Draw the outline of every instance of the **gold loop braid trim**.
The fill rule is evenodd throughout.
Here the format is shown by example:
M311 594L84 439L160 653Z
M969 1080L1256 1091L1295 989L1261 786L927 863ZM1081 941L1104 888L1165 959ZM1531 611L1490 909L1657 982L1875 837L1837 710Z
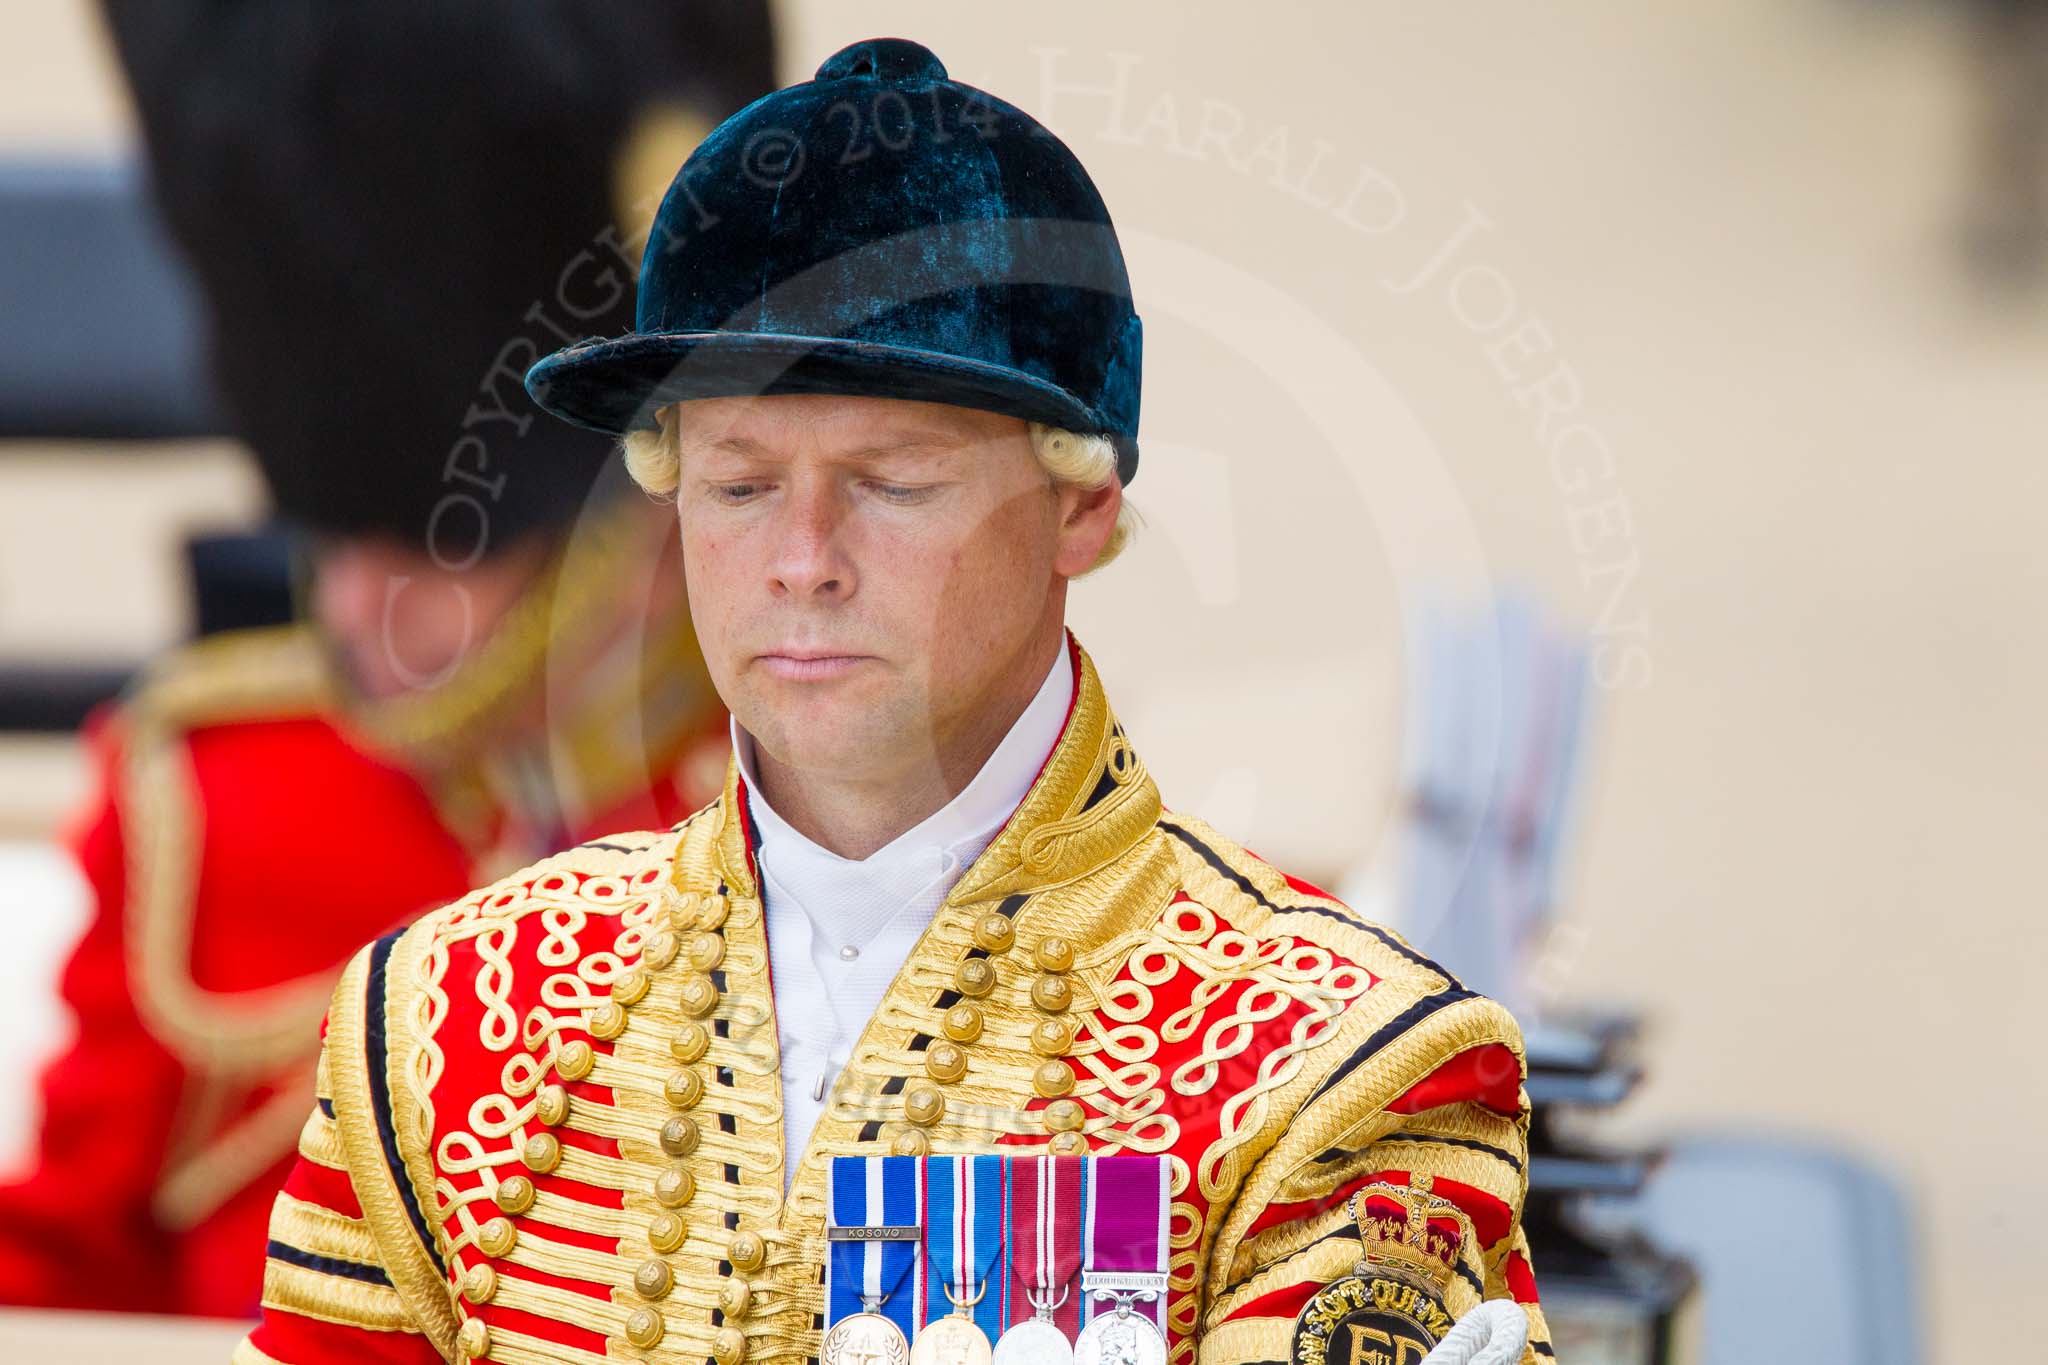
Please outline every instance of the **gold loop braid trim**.
M114 798L121 821L127 873L125 933L129 979L138 1012L152 1035L196 1072L250 1075L276 1070L307 1058L334 979L330 969L258 990L212 993L191 978L190 961L204 818L184 736L198 726L245 720L315 715L331 710L334 694L330 673L310 631L295 627L227 634L201 641L166 660L122 708L122 756Z

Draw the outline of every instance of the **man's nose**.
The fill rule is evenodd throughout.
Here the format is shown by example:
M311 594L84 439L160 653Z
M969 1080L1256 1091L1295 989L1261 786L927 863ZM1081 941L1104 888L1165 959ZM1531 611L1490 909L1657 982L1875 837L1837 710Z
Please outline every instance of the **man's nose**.
M792 486L783 500L774 526L775 546L770 565L770 586L773 593L800 602L833 602L851 596L856 580L845 545L846 511L840 490L827 481L803 481Z

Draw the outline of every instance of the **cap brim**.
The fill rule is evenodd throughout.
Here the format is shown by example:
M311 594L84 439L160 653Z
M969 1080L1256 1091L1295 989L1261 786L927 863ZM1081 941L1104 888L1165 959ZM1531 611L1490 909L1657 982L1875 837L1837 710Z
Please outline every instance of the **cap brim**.
M852 339L715 331L639 334L568 347L537 362L526 374L525 385L539 407L575 425L614 434L656 427L655 411L676 400L760 394L825 393L890 397L971 407L1092 433L1103 429L1098 415L1065 390L1024 372L925 350Z

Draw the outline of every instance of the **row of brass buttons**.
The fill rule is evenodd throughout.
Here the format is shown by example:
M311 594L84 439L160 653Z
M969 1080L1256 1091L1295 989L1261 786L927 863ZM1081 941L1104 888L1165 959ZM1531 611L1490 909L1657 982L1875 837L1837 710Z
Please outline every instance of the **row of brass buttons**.
M967 1047L979 1039L986 1024L979 1001L986 999L999 983L996 960L1015 948L1015 923L1007 916L993 911L977 921L973 933L976 946L986 955L965 958L955 971L954 988L963 999L948 1010L941 1021L942 1038L929 1044L924 1055L926 1076L935 1084L912 1085L905 1092L902 1113L910 1126L896 1133L890 1149L898 1155L923 1155L930 1150L928 1131L944 1117L947 1102L940 1087L961 1081L969 1071ZM1066 1057L1074 1043L1075 1025L1065 1016L1074 1001L1068 974L1074 963L1073 946L1063 938L1049 937L1036 944L1031 957L1038 972L1030 987L1031 1002L1043 1016L1030 1033L1030 1047L1045 1060L1034 1072L1035 1093L1052 1101L1042 1113L1052 1137L1049 1147L1058 1154L1076 1154L1087 1149L1080 1131L1085 1115L1077 1101L1067 1098L1074 1085L1074 1072Z
M719 933L730 908L722 894L684 894L671 908L671 924L648 939L637 962L615 978L608 999L591 1010L586 1024L593 1037L610 1042L625 1033L628 1010L649 995L652 975L682 958L694 972L682 985L679 1004L688 1018L670 1038L670 1053L679 1065L664 1081L663 1096L674 1111L656 1135L660 1150L678 1162L657 1175L652 1194L661 1208L649 1221L647 1238L651 1255L635 1268L634 1291L648 1303L629 1314L622 1332L632 1345L648 1350L666 1335L666 1320L655 1306L675 1288L674 1268L665 1257L681 1249L688 1227L679 1212L696 1194L694 1174L680 1162L696 1151L702 1134L689 1112L704 1098L704 1079L693 1066L709 1052L710 1030L703 1021L715 1011L719 993L709 974L725 960L725 941ZM595 1067L595 1049L584 1039L570 1039L558 1047L553 1065L557 1079L536 1091L535 1118L547 1128L559 1127L568 1117L569 1099L564 1083L585 1080ZM530 1175L515 1174L500 1181L494 1197L499 1213L478 1230L478 1248L488 1259L503 1259L517 1244L517 1229L511 1220L531 1210L537 1194ZM757 1233L739 1232L731 1240L726 1254L736 1273L720 1287L718 1304L727 1319L744 1316L752 1301L752 1287L746 1278L764 1265L767 1247ZM531 1135L521 1150L522 1163L537 1175L555 1170L562 1158L562 1142L553 1132ZM499 1275L491 1264L481 1262L465 1273L460 1293L471 1304L487 1303L496 1293ZM745 1334L729 1323L714 1336L712 1355L718 1365L742 1365L748 1348ZM488 1325L473 1316L462 1323L457 1346L472 1359L489 1353Z

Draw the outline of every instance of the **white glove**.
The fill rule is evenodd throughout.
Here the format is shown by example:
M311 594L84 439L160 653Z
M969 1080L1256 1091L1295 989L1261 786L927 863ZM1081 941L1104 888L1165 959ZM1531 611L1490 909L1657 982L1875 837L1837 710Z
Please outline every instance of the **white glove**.
M1517 1303L1503 1299L1482 1303L1458 1321L1440 1344L1435 1347L1424 1360L1423 1365L1514 1365L1522 1358L1528 1335L1528 1320L1525 1312Z

